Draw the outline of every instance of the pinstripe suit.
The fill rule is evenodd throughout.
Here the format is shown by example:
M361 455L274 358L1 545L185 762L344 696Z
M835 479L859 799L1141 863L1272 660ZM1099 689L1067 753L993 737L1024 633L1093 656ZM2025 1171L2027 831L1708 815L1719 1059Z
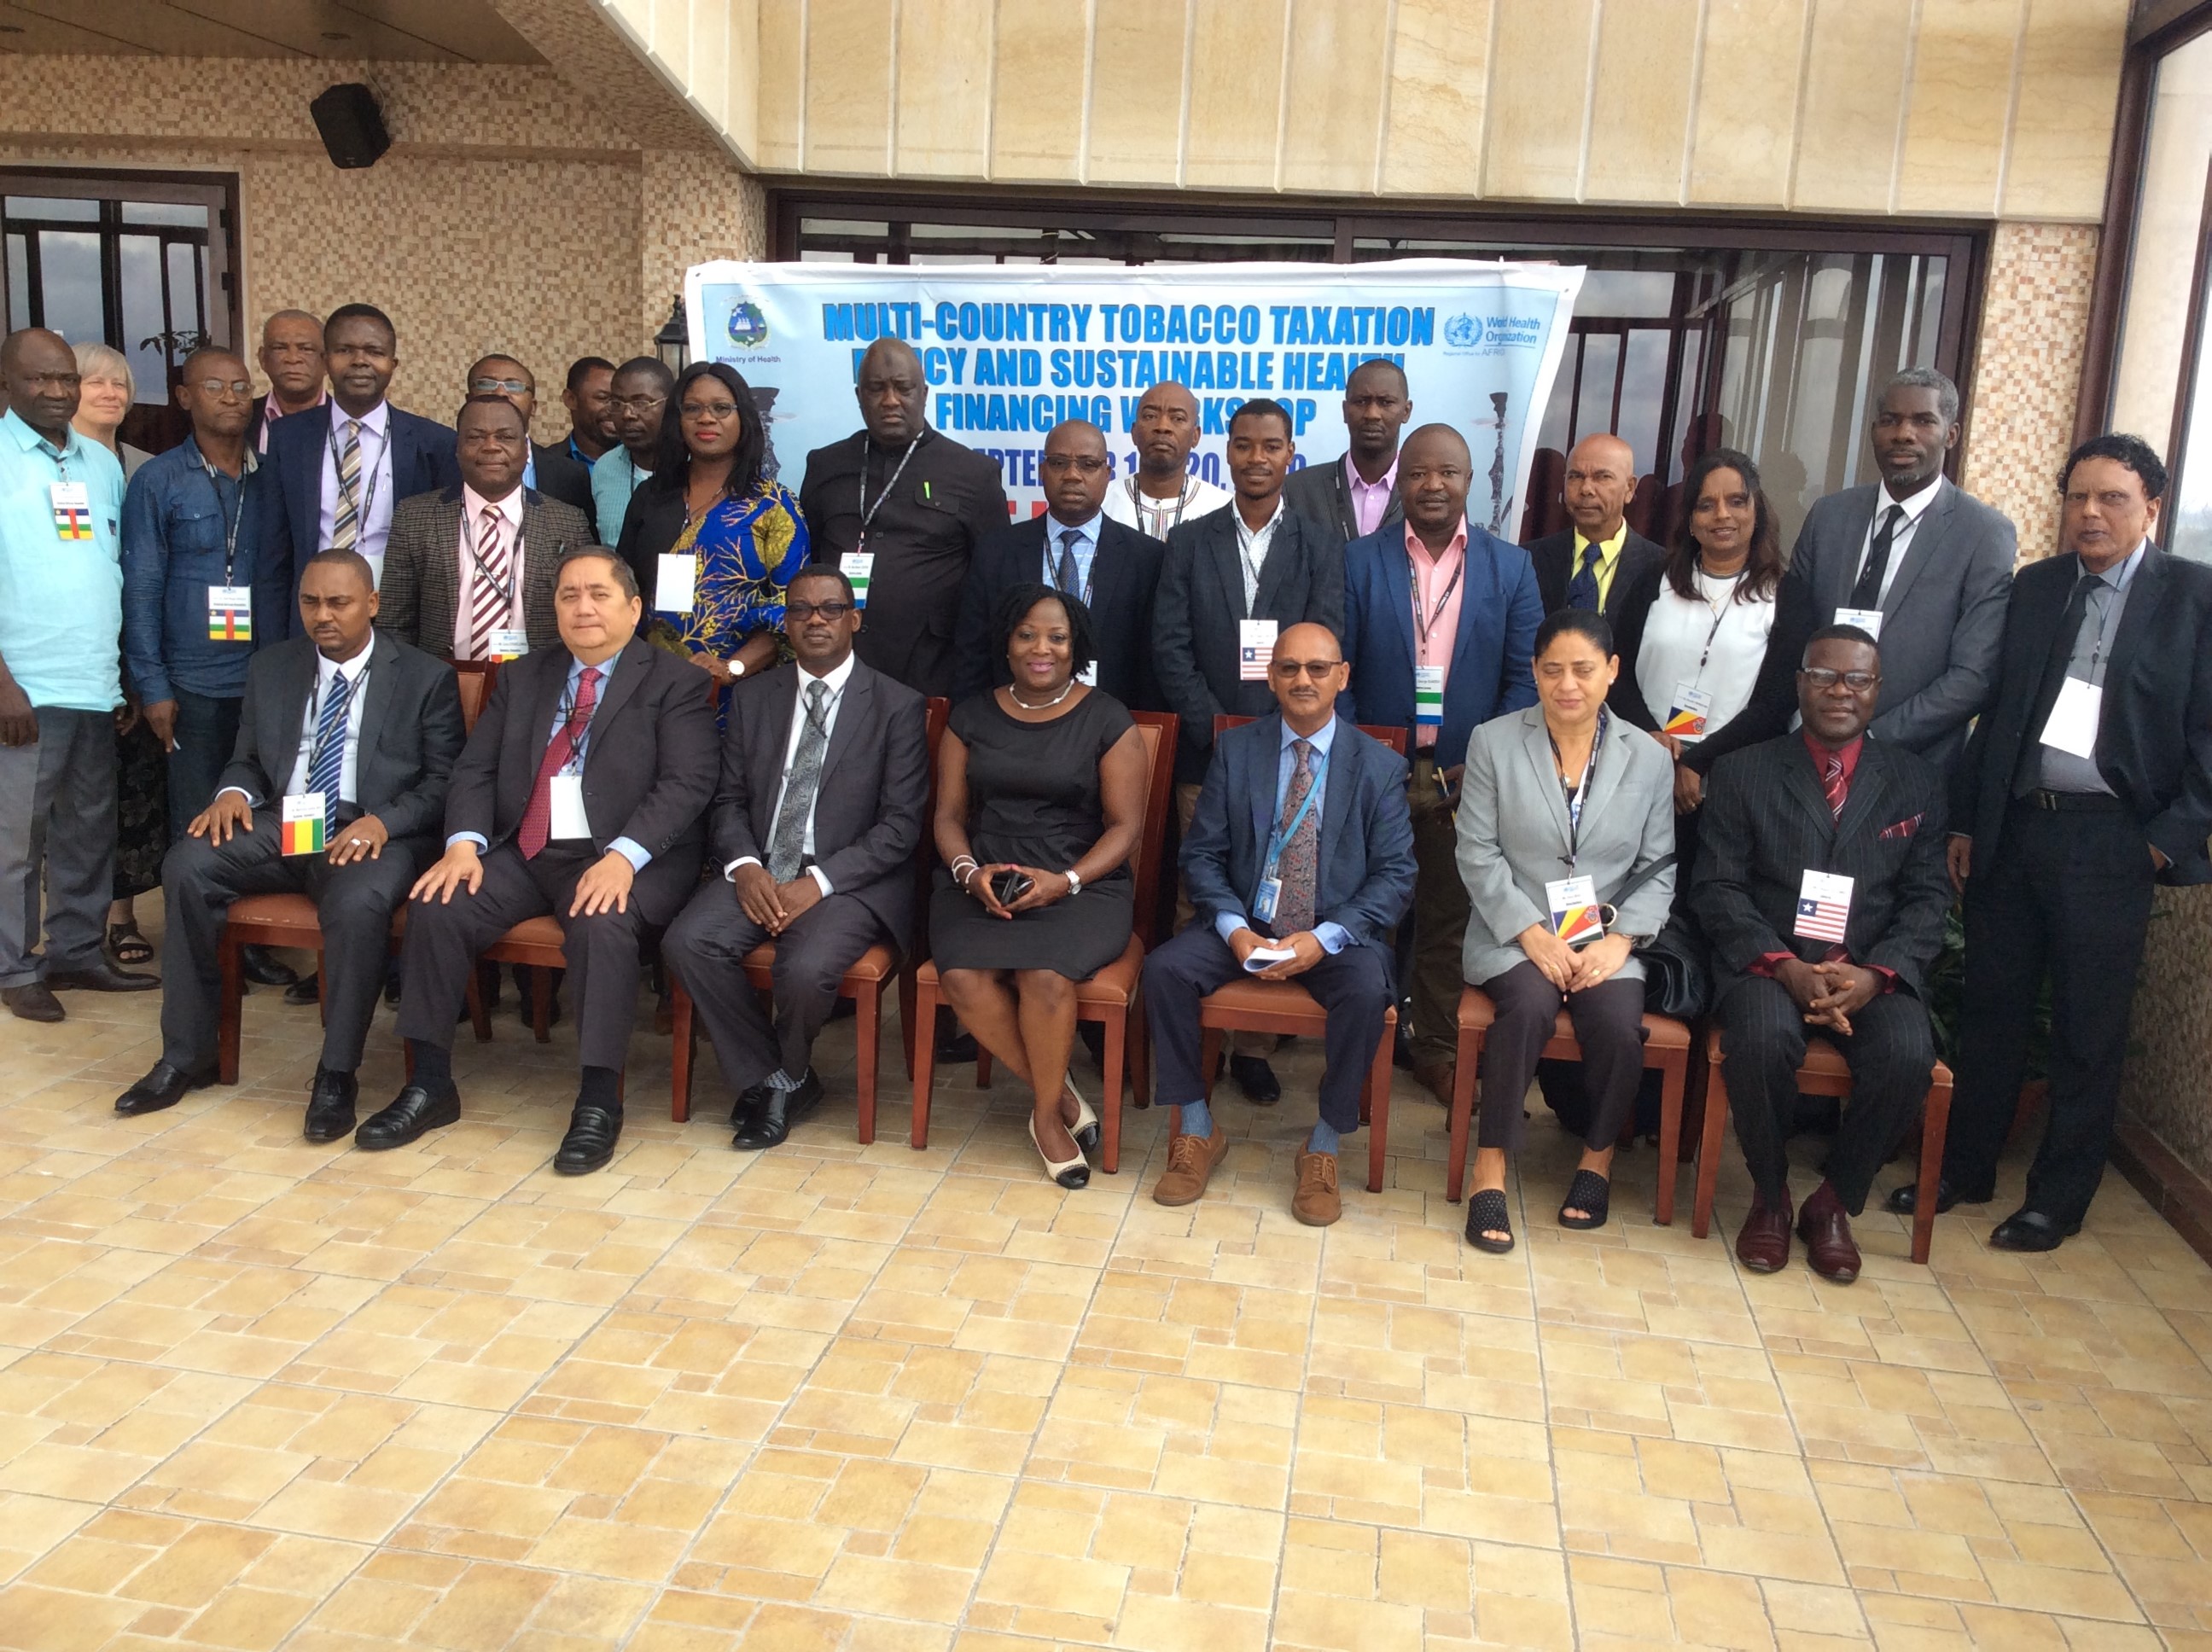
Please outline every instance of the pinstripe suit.
M404 499L395 507L385 556L377 626L410 644L444 659L452 656L463 561L460 530L462 489L456 485ZM595 537L581 512L534 490L525 491L522 530L524 616L531 650L551 647L560 642L553 605L556 568L562 554L595 544Z

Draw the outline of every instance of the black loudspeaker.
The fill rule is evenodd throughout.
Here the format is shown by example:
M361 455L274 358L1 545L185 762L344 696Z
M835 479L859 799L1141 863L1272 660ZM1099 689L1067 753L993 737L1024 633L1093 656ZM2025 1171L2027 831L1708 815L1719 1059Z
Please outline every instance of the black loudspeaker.
M391 146L391 139L375 96L368 86L357 82L331 85L313 100L309 108L331 161L338 167L349 169L370 167Z

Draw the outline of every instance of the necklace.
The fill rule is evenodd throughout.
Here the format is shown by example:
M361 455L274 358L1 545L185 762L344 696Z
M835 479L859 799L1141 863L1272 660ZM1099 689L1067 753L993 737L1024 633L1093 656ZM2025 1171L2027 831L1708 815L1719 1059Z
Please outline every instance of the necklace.
M1024 701L1018 689L1009 685L1010 696L1017 706L1024 709L1048 709L1056 706L1067 699L1076 685L1076 679L1073 677L1057 695L1049 700L1034 703Z

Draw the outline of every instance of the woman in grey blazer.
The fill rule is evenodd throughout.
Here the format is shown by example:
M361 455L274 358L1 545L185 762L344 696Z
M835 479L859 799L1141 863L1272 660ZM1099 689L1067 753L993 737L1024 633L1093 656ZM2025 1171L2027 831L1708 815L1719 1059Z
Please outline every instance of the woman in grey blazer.
M1509 1162L1522 1143L1524 1098L1563 1002L1574 1023L1592 1106L1582 1158L1559 1216L1563 1227L1594 1229L1607 1221L1613 1145L1634 1101L1642 1065L1643 970L1632 948L1660 930L1669 911L1674 877L1671 864L1654 872L1614 908L1613 904L1634 877L1674 853L1673 761L1652 736L1607 713L1604 701L1620 669L1609 623L1597 613L1566 609L1548 616L1536 634L1533 665L1540 704L1479 726L1470 738L1456 822L1458 867L1473 903L1463 948L1463 975L1493 999L1497 1015L1484 1047L1480 1075L1482 1107L1466 1236L1479 1248L1502 1254L1514 1246L1505 1192Z

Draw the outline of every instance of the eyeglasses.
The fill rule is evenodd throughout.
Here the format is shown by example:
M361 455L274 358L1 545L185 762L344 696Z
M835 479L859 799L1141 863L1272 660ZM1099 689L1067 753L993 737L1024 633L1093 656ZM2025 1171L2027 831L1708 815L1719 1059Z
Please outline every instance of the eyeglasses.
M683 416L689 418L711 418L716 420L726 420L739 411L734 403L726 400L703 404L686 401L682 409Z
M1838 671L1832 669L1807 667L1801 670L1799 675L1807 684L1817 691L1824 692L1835 687L1839 682L1855 692L1863 692L1877 685L1881 680L1878 673L1863 671Z
M663 406L667 399L666 396L655 394L625 397L610 395L609 406L615 410L630 410L643 414Z
M230 399L250 400L252 395L252 386L248 380L229 381L211 379L198 381L194 386L201 394L211 399Z
M534 386L526 381L517 379L501 379L480 378L470 380L468 388L472 394L488 394L506 393L518 395L533 392Z
M1061 454L1046 454L1042 460L1042 468L1049 472L1062 473L1073 470L1085 476L1095 475L1110 466L1110 460L1094 455L1078 456Z
M1303 674L1316 681L1322 680L1342 665L1342 660L1329 660L1300 661L1279 659L1271 663L1273 674L1287 681L1294 681Z
M834 623L856 610L856 604L839 599L818 603L799 601L787 602L785 610L787 621L804 624L818 616Z

